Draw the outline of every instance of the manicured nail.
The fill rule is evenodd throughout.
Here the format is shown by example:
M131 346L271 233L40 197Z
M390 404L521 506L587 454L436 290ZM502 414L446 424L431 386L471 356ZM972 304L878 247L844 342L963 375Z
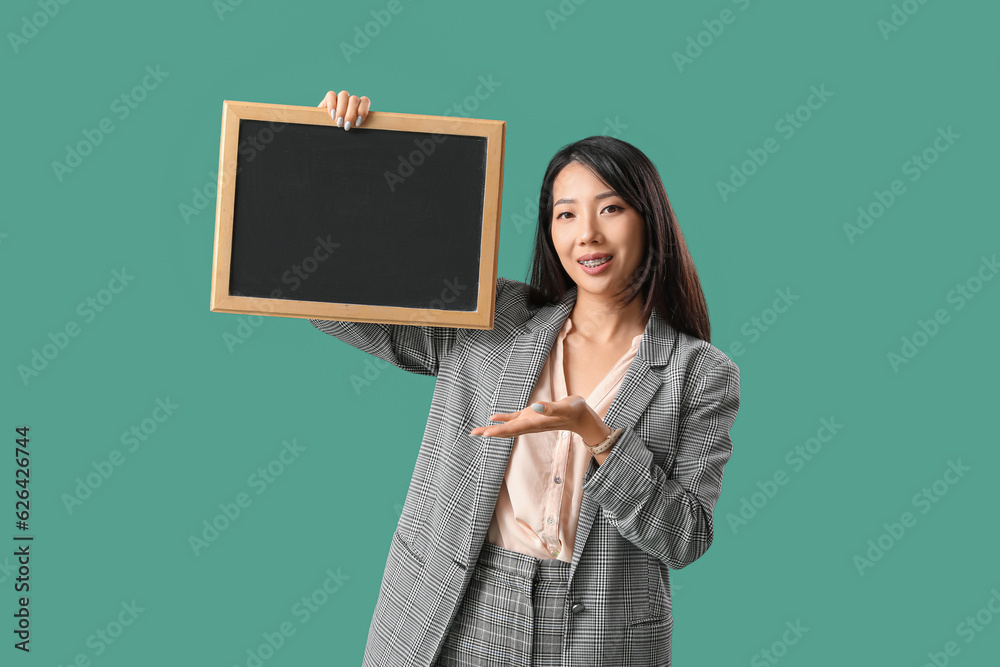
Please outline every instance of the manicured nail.
M531 403L531 408L537 412L542 413L545 409L543 405L539 403L533 403L532 405Z
M345 131L349 131L351 125L350 121L347 121L344 126Z
M356 122L355 126L358 127L362 126L363 117L359 114L356 118Z
M331 119L336 119L336 109L331 109L330 111Z
M343 118L344 117L340 116L337 119L337 125L338 127L342 127L343 123Z

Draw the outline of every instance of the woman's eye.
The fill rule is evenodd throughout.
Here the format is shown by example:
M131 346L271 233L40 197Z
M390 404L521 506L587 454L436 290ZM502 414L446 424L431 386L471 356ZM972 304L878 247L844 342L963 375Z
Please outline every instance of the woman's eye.
M624 210L623 206L612 204L605 207L602 211L606 211L609 209L616 209L619 211ZM555 216L555 219L562 219L563 216L568 214L572 216L572 212L568 211L563 211Z

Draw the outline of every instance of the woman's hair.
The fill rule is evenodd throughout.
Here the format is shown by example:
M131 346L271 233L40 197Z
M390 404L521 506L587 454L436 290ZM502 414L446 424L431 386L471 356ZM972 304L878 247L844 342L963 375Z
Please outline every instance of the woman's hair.
M551 236L554 180L563 168L574 161L586 166L640 214L644 222L646 241L645 259L617 294L616 303L622 308L638 296L645 295L643 319L648 318L654 308L675 329L710 343L710 325L707 306L697 273L656 168L646 155L631 144L609 136L589 137L563 147L550 161L542 183L535 243L532 257L529 284L529 301L535 306L558 302L574 283L564 269L554 248Z

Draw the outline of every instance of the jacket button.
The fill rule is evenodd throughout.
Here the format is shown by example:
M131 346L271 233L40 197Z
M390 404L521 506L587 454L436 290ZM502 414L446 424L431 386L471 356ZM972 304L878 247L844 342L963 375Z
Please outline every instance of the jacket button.
M580 613L585 610L585 606L581 603L575 603L571 608L572 613L576 614Z

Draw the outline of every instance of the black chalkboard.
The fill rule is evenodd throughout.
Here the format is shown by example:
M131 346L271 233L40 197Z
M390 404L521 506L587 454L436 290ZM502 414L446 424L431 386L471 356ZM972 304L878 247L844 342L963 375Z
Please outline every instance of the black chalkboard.
M226 276L213 275L213 310L286 316L471 326L491 326L499 219L499 178L490 179L491 160L496 171L498 151L502 175L502 121L493 121L371 112L363 127L345 131L332 123L324 109L253 104L271 118L240 117L227 143L225 119L221 162L235 177L227 184L220 174L216 237L216 271L222 268ZM303 123L274 116L275 107L313 111ZM470 129L500 129L500 146L486 133L470 134L466 120L478 120ZM398 127L425 127L423 132Z

